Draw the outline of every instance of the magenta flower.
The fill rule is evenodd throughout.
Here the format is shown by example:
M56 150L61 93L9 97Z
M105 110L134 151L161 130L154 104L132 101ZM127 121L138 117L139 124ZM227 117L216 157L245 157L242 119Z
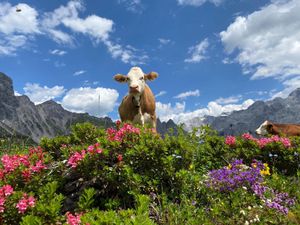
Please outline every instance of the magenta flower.
M230 146L234 146L236 142L236 138L233 136L227 136L225 140L225 144Z
M21 214L25 213L29 206L31 208L35 206L35 201L36 201L34 197L33 196L29 196L29 198L26 193L24 193L22 199L20 199L16 206L16 209L17 207L19 213Z
M82 215L83 214L74 214L74 215L69 212L66 213L67 220L67 224L70 225L79 225L81 221L80 219Z

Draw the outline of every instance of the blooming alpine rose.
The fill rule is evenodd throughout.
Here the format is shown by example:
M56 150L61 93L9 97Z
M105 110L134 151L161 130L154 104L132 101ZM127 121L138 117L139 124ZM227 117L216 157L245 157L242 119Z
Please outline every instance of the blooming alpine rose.
M75 152L69 159L67 163L69 165L73 168L76 168L79 162L83 160L86 154L86 152L87 151L83 150L80 152Z
M108 138L111 141L115 141L122 142L122 141L126 134L134 133L136 134L140 134L140 129L133 126L130 124L126 123L118 130L113 129L115 128L109 128L106 130Z
M236 142L236 138L233 136L227 136L225 140L225 144L230 146L234 146Z
M25 193L24 192L22 199L20 199L16 206L16 209L17 207L19 213L21 214L25 213L25 211L29 208L27 207L31 207L31 208L35 206L35 201L36 201L34 197L33 196L29 196Z
M82 214L74 214L74 215L69 212L66 213L67 220L67 224L70 225L79 225L81 222L81 218Z

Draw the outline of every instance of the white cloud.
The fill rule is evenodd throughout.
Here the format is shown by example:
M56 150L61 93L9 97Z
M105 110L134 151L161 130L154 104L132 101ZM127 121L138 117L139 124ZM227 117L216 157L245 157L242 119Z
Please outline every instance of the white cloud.
M214 101L209 102L206 108L200 108L191 112L186 112L185 109L185 103L177 103L173 108L170 103L166 104L160 103L159 101L156 105L157 109L157 114L161 121L167 121L171 119L176 123L187 123L192 119L196 118L200 118L200 119L207 115L212 116L220 116L220 115L225 113L227 114L237 110L247 109L247 108L255 102L251 99L249 99L240 104L233 104L221 105L217 103Z
M197 6L195 7L203 5L204 3L208 2L212 3L217 6L221 4L224 0L177 0L178 4L180 5L184 5Z
M225 98L222 97L215 100L216 103L221 105L230 104L237 103L241 100L242 96L240 95L236 96L232 96Z
M113 25L113 21L105 18L100 17L95 15L91 15L84 19L78 18L67 18L63 19L62 23L67 27L76 32L81 33L87 35L92 38L93 38L97 41L101 41L106 40L109 36L109 34L112 30Z
M233 23L228 26L228 28L220 33L221 39L228 54L233 53L236 49L238 54L236 58L237 62L240 63L245 73L252 73L252 79L259 78L273 77L280 80L288 78L295 75L300 75L300 0L291 0L289 1L276 1L257 11L247 16L238 16Z
M282 91L276 92L274 94L274 91L270 93L272 98L280 97L285 98L293 91L298 88L300 88L300 76L298 76L287 80L283 82L284 87L285 87Z
M13 6L9 3L0 3L0 55L15 55L17 51L26 47L29 40L33 39L34 35L41 34L38 25L38 13L35 9L31 7L26 4L20 4ZM16 12L17 7L23 11L20 12Z
M126 47L119 45L121 44L116 44L109 40L107 40L103 43L107 46L108 50L114 59L115 58L120 58L122 62L131 64L131 65L135 66L145 64L146 60L147 62L148 57L145 53L132 47L132 46L127 45Z
M13 6L9 3L0 3L0 32L6 34L6 35L17 34L27 34L40 33L40 31L38 27L38 12L33 8L26 4L22 3L18 4L15 6ZM21 12L16 12L16 8L18 8L22 10Z
M34 40L37 34L47 36L59 44L74 46L77 42L76 35L80 34L91 39L95 46L101 43L105 45L113 58L121 59L120 60L125 63L129 63L133 65L144 64L148 57L143 51L135 49L135 48L129 45L124 46L113 41L110 35L113 31L114 22L112 20L95 15L89 15L84 18L80 17L79 13L85 10L83 1L79 0L71 0L66 5L62 5L53 11L44 13L39 16L38 11L26 4L11 5L10 3L0 3L0 55L15 55L18 50L26 46L29 40ZM140 0L131 0L129 6L136 6L141 5ZM16 8L21 9L21 12L16 12Z
M17 96L21 96L23 95L18 92L18 91L14 91L14 95Z
M165 91L160 91L159 93L155 95L155 98L165 95L167 92Z
M78 71L77 71L72 75L77 76L78 76L87 72L84 70L80 70Z
M50 50L50 54L62 56L66 54L67 54L67 52L62 50L56 49L52 50Z
M185 98L193 96L197 97L200 96L200 92L197 88L195 91L189 91L181 93L174 97L174 98L181 99L187 99Z
M160 102L156 102L156 112L158 116L161 121L167 121L174 118L174 115L177 115L181 113L184 113L185 109L185 102L181 103L177 102L173 108L170 102L166 104Z
M169 39L161 38L157 39L159 40L160 44L165 45L170 43L172 41Z
M119 94L116 90L112 89L104 88L100 87L96 88L86 87L79 88L74 88L68 91L62 100L62 104L65 109L75 112L86 112L91 115L98 116L103 116L112 111L116 103Z
M188 52L190 55L190 57L184 60L185 62L192 63L197 63L201 61L207 57L205 55L207 51L208 46L209 48L209 43L207 39L204 39L204 40L197 44L197 45L190 47Z
M26 83L24 88L23 89L25 93L23 94L26 95L30 98L31 102L32 100L35 104L39 104L44 102L48 100L54 99L62 96L65 92L66 91L63 86L55 86L51 88L46 86L43 86L43 87L38 84L34 83Z
M141 0L118 0L119 4L124 4L127 10L135 13L142 13L144 7L143 6L141 2Z

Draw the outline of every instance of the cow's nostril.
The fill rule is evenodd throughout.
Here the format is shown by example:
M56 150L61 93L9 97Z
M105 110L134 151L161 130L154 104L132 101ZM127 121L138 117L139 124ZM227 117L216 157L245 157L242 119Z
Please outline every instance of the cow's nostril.
M138 88L137 84L136 86L130 86L130 89L137 89Z

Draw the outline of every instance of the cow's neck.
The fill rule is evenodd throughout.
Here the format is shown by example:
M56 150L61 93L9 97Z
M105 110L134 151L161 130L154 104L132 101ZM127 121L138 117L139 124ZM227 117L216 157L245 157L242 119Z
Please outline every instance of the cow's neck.
M141 102L142 94L138 93L139 94L132 94L132 101L133 105L137 108L140 108L141 104Z

